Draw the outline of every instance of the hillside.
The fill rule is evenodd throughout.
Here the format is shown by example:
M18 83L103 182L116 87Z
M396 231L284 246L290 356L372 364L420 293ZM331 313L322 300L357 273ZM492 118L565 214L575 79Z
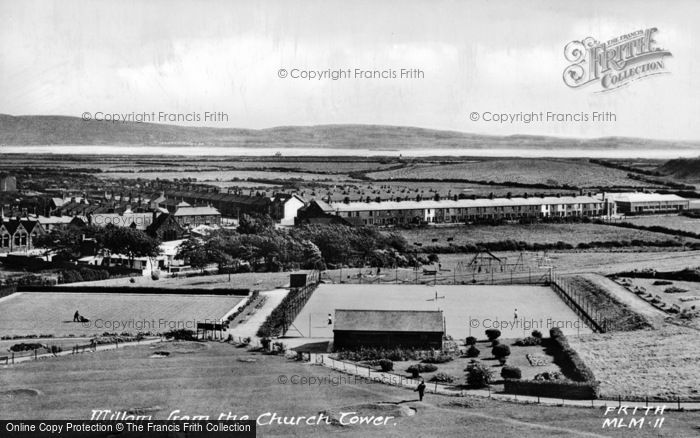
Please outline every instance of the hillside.
M700 150L700 142L668 142L664 141L614 137L595 139L578 139L523 135L505 136L493 136L409 127L370 125L335 125L278 127L260 130L229 128L188 127L172 125L144 123L119 123L84 121L77 117L57 116L13 116L0 114L0 145L163 145L255 147L282 148L288 147L311 148L350 148L380 150L391 149L398 150L422 148L529 148L558 149L608 149L649 150L661 148L694 149Z
M691 181L700 181L700 157L696 158L678 159L671 160L658 168L658 171L664 175L671 176L675 178Z

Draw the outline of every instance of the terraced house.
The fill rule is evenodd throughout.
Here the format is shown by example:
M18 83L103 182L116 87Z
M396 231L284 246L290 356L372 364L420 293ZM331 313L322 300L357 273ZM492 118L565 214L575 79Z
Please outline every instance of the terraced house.
M332 203L331 207L336 215L355 225L387 225L417 223L460 223L483 220L558 217L582 216L593 217L605 215L608 208L607 201L593 196L551 196L549 197L524 197L481 199L364 202Z
M34 247L33 242L39 235L45 234L44 229L38 221L18 218L8 220L5 218L0 218L0 253L5 253L21 251L26 251Z

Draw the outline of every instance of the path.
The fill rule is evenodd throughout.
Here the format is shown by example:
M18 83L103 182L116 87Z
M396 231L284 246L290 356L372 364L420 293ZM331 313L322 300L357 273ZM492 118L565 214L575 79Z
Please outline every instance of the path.
M658 402L633 402L601 399L591 400L577 400L541 397L499 393L493 393L488 389L476 389L456 390L444 385L433 383L427 383L427 392L441 395L454 396L473 396L489 398L505 401L532 404L538 404L554 406L562 405L575 407L602 408L610 406L615 407L621 404L655 407L663 407L667 410L677 409L676 402L672 401ZM332 359L329 354L321 353L310 353L311 363L324 366L348 374L355 375L383 383L406 388L414 390L419 381L392 373L376 371L358 364L339 361ZM681 402L682 410L700 410L700 402Z
M264 305L259 309L244 322L233 327L228 330L233 336L243 338L250 337L251 339L256 337L259 327L261 326L268 316L279 304L290 291L287 289L277 289L260 293L260 295L266 297Z

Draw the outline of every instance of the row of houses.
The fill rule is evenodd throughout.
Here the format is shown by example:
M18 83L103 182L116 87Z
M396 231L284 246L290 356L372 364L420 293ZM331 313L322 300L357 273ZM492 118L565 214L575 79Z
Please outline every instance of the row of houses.
M419 223L460 223L490 220L508 220L548 218L559 217L609 217L618 215L663 214L677 214L690 208L692 202L676 195L645 193L619 193L613 194L570 196L514 197L501 198L385 201L367 202L339 202L329 203L315 200L306 204L296 212L297 223L325 220L329 221L334 218L353 225L369 225L386 226Z

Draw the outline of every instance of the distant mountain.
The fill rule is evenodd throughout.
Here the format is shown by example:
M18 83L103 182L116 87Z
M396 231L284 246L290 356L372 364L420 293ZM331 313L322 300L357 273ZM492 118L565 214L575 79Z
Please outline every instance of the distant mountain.
M678 159L670 160L656 170L663 174L679 179L691 181L700 181L700 157L696 158Z
M227 128L187 127L172 125L128 122L119 123L84 121L77 117L57 116L13 116L0 114L0 145L145 145L262 147L280 149L288 147L315 148L351 148L378 150L474 148L613 149L697 149L700 153L700 142L659 141L633 138L613 137L594 139L577 139L527 135L493 136L409 127L373 125L347 125L285 126L259 130Z

